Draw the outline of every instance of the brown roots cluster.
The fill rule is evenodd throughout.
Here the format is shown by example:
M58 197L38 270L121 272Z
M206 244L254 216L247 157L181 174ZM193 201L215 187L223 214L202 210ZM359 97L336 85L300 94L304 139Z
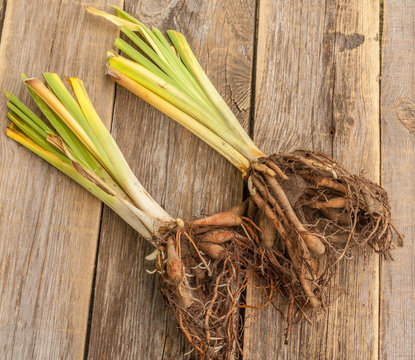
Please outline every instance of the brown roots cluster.
M392 238L393 229L402 238L391 222L390 206L386 190L365 178L353 175L324 154L310 151L298 151L293 153L276 155L259 159L249 170L246 175L251 196L247 201L231 211L196 220L181 227L167 230L165 236L158 240L159 246L157 269L160 274L160 287L164 298L174 315L180 328L193 348L197 359L228 359L240 353L240 340L242 325L239 316L239 308L244 307L260 308L267 305L276 293L284 294L289 300L286 340L290 330L293 307L295 303L303 314L305 310L323 307L327 304L327 287L335 266L342 259L348 259L373 251L388 257L394 246ZM257 307L244 304L240 297L253 276L268 295L267 303Z
M388 257L393 248L392 233L393 228L402 240L402 235L397 231L391 221L390 205L386 191L380 186L363 177L353 175L333 160L321 153L310 151L298 151L288 154L281 154L259 159L246 174L252 201L256 205L256 209L248 208L248 215L256 219L262 230L261 235L262 242L267 249L267 266L277 274L279 289L294 301L302 309L315 308L326 304L325 290L335 265L343 258L350 259L371 250Z
M157 268L160 273L160 286L163 297L174 315L181 330L194 349L197 359L227 359L240 352L240 343L241 325L239 317L239 307L247 307L241 303L241 295L252 275L262 271L263 248L256 233L254 224L249 220L239 216L237 210L199 219L170 231L160 241ZM272 296L272 278L266 278L264 287Z

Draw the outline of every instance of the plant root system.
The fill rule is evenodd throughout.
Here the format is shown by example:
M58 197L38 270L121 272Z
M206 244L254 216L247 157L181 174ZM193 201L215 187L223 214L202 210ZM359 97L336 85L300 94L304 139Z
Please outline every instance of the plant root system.
M336 264L344 258L348 259L373 251L388 257L394 246L392 236L394 231L403 239L392 223L388 196L383 188L365 178L351 174L341 166L323 154L310 151L299 151L292 153L260 158L245 174L251 196L248 200L228 212L216 214L166 231L164 236L158 242L157 270L160 274L160 286L163 297L173 313L181 330L193 348L196 359L229 359L240 354L241 323L239 317L239 308L246 307L260 309L272 301L274 294L284 294L288 300L286 342L289 338L294 303L304 315L307 310L324 308L327 304L327 287ZM241 295L253 276L269 297L265 304L257 306L242 304Z
M252 201L256 206L256 221L261 225L262 231L260 237L265 248L266 266L268 270L274 273L278 290L291 299L303 310L324 307L326 303L326 289L335 265L343 258L349 259L371 251L391 257L390 251L395 247L392 238L393 229L403 241L403 237L392 224L389 200L386 192L382 187L363 177L353 175L333 160L321 153L310 151L297 151L292 153L275 155L258 159L245 174Z
M163 239L159 240L157 268L160 274L160 288L165 301L173 313L181 330L194 349L194 354L197 359L229 359L240 352L240 342L241 326L239 316L239 308L248 306L241 303L241 295L252 277L263 272L264 248L257 234L256 226L251 220L238 216L245 211L243 205L228 212L217 214L207 218L199 219L167 232ZM271 273L261 278L265 290L271 295L274 287Z

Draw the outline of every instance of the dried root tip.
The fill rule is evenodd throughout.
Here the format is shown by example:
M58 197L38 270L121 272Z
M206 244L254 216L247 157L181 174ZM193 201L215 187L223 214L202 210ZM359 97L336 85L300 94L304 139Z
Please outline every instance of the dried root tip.
M307 297L307 301L305 305L311 308L315 308L320 306L320 302L317 298L312 290L311 283L307 278L307 277L304 273L305 268L297 262L295 253L291 242L287 240L286 244L288 252L298 277L303 290ZM310 258L309 262L314 272L316 272L316 265Z
M278 183L275 178L265 175L267 181L271 190L277 198L279 203L285 212L286 215L299 234L301 234L310 252L314 255L318 256L324 254L325 250L325 246L316 236L312 235L306 230L304 226L300 221L292 208L290 203L286 195Z
M320 302L311 290L310 283L306 280L304 275L301 275L300 277L300 281L303 288L308 297L308 304L305 305L307 305L311 308L316 308L320 306L321 304Z
M325 252L325 247L321 241L317 236L312 234L308 232L303 232L305 233L300 233L300 234L307 246L307 247L312 255L316 256L320 256L324 254Z
M294 305L294 296L292 292L290 290L289 298L290 298L288 311L287 314L287 326L285 334L285 339L284 344L287 345L291 330L292 320L292 313Z
M333 198L329 200L322 202L317 202L313 204L310 204L310 207L318 209L325 208L343 208L347 206L348 204L348 199L343 197L336 197L338 198Z
M303 163L307 165L311 168L317 168L328 172L336 179L338 178L338 174L336 172L333 167L335 165L334 161L332 164L324 163L322 161L309 159L302 156L298 156L298 157Z
M276 238L276 230L272 222L264 213L260 213L257 220L258 224L262 231L259 234L261 240L263 244L266 248L272 248L275 242Z
M273 162L269 160L268 160L264 163L266 163L268 167L269 167L276 172L281 179L285 181L289 179L289 177L282 171L278 165Z
M306 278L303 273L303 268L298 262L295 255L292 243L284 227L278 219L275 214L272 210L261 197L257 193L253 193L252 197L255 202L260 210L264 212L267 217L271 220L277 230L280 234L284 241L286 246L293 265L298 276L302 287L308 299L308 306L312 307L316 307L320 305L320 303L311 289L311 286L309 282ZM309 258L309 263L312 269L315 271L317 265Z
M199 246L200 250L204 252L206 254L211 258L216 259L224 259L226 256L226 251L221 245L210 243L200 243Z
M248 205L246 215L248 218L253 219L255 218L256 211L257 211L255 203L251 197L246 201L248 201Z
M195 220L189 223L188 222L188 226L220 226L227 227L238 226L242 224L243 222L241 218L230 211L220 213L207 217Z
M229 211L233 213L237 216L240 217L245 215L248 204L248 200L246 200L242 202L242 203L235 206Z
M189 308L193 303L193 298L190 290L187 284L188 283L181 283L179 284L177 289L180 296L180 299L182 304L185 308Z
M177 254L174 241L174 237L170 236L167 241L167 270L166 268L168 278L172 284L173 283L176 286L180 301L185 308L187 308L191 306L193 302L190 288L189 288L186 280L183 275L183 268L182 263Z
M385 208L382 203L371 195L369 191L362 189L362 193L364 201L366 205L366 209L369 214L372 215L375 213L382 215L385 213Z
M181 281L182 275L182 267L181 262L177 254L173 237L169 237L167 241L167 273L169 278L172 282L177 284Z
M223 229L218 229L220 230L214 230L207 233L202 239L205 243L206 242L217 244L221 244L225 242L230 241L233 237L234 235L232 231Z
M283 239L287 239L287 233L283 225L276 216L275 214L272 210L266 203L262 197L257 193L252 193L251 197L259 209L264 212L265 216L267 216L271 221L275 227L276 229Z
M346 213L342 213L341 210L334 208L326 208L322 207L319 209L326 218L331 220L335 222L340 225L345 225L350 226L351 224L351 219Z
M403 246L404 246L405 237L399 230L392 221L390 224L391 226L398 236L400 240L400 244L398 245Z
M252 163L251 166L254 169L260 172L268 175L271 176L275 177L276 175L277 174L273 171L275 170L270 169L267 165L259 163Z
M172 282L177 284L180 283L181 279L181 262L178 258L176 259L168 259L167 264L167 273L169 278Z
M327 178L320 176L308 175L304 175L304 178L311 182L312 182L318 186L330 188L335 190L346 194L347 190L345 186L329 178Z

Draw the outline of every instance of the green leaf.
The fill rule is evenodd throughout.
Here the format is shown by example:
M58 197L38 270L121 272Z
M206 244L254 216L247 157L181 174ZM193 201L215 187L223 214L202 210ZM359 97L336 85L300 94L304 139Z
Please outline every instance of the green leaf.
M157 84L155 81L156 79L140 68L130 61L118 56L113 56L108 61L111 67L119 71L138 83L184 112L211 130L216 132L219 136L224 138L224 140L228 140L230 144L237 142L237 139L234 137L225 124L220 123L221 120L215 121L215 118L196 103L192 102L191 98L186 101L187 97L172 86L168 87L172 84Z
M46 161L75 181L111 208L117 213L130 225L147 240L151 240L152 235L143 222L144 221L151 225L151 217L147 214L142 212L134 207L127 201L110 193L103 188L98 179L94 179L92 174L91 177L83 175L75 169L73 165L67 161L46 150L27 137L12 126L9 126L6 130L6 135L27 148L34 153Z
M41 135L38 131L34 130L30 123L20 118L18 114L12 111L7 113L8 118L30 139L37 144L43 148L49 151L57 156L62 160L66 158L58 149L47 142L46 137L47 139L47 134Z
M174 46L174 49L158 28L150 29L141 22L114 5L119 18L131 24L135 23L137 27L130 26L121 29L146 56L137 51L120 39L116 39L116 46L127 55L131 57L135 62L151 72L151 74L141 68L114 61L113 55L108 60L109 65L116 69L153 93L167 101L215 133L250 161L254 161L257 157L266 156L256 146L223 99L212 84L200 65L183 35L174 31L167 31ZM134 34L132 30L139 31L143 39ZM157 80L154 76L164 80L164 84ZM109 20L109 16L98 13L103 16Z
M135 61L148 69L158 76L163 78L167 81L170 77L164 73L159 67L157 67L161 65L161 61L159 65L157 55L148 47L149 51L147 52L143 50L154 62L153 55L156 60L155 62L158 66L157 66L155 65L143 55L128 44L124 40L117 38L114 44L116 47L128 56ZM133 35L140 41L147 46L147 45L132 32L129 32ZM132 40L133 36L129 36ZM140 49L144 49L141 47L140 45ZM137 40L136 44L139 43Z
M57 74L53 73L44 73L43 75L50 88L80 126L88 137L88 141L81 140L92 152L95 157L105 166L109 163L108 158L105 153L95 134L91 128L79 105L69 92ZM93 148L89 144L93 143Z
M8 100L17 108L23 113L35 124L40 128L46 132L52 132L52 130L37 116L27 107L15 96L9 92L5 91L4 92Z
M213 132L179 109L130 78L112 67L108 66L108 74L112 79L150 104L192 132L213 148L227 159L239 169L244 172L249 166L249 161L235 149Z
M222 116L232 131L241 141L244 145L236 148L251 161L254 161L257 157L266 156L254 143L236 117L213 85L196 58L187 41L184 35L176 31L169 30L168 34L174 45L180 55L182 60L189 71L197 81L214 107Z

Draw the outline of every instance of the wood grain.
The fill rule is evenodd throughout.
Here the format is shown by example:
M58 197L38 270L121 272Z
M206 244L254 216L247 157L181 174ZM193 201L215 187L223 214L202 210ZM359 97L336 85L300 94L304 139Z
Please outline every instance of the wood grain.
M335 298L341 291L333 291L332 307L309 323L294 324L289 346L283 345L285 317L271 307L261 312L246 312L245 359L411 359L415 357L415 296L413 226L415 195L413 182L415 155L414 123L415 45L413 26L415 6L410 0L390 0L385 3L385 20L382 62L381 142L379 138L379 108L378 0L325 1L307 0L302 2L262 0L259 6L254 132L256 141L267 152L304 148L322 150L344 163L351 170L379 180L379 149L382 157L382 181L391 197L395 222L406 236L406 245L394 252L395 262L383 261L380 280L376 256L340 267L334 280L348 290L347 296ZM152 266L143 259L151 249L120 219L104 206L100 231L101 205L96 199L50 166L4 136L6 105L3 97L0 102L3 119L0 147L0 357L6 359L81 359L88 341L88 354L90 359L181 359L187 348L159 295L155 278L144 271ZM0 0L0 88L10 90L27 102L28 97L20 81L20 72L36 77L46 70L83 78L97 110L108 126L114 111L113 133L136 173L151 193L175 216L189 218L226 209L241 200L242 186L238 172L196 138L121 88L117 89L114 110L114 84L103 76L105 51L110 48L119 29L85 13L84 2L63 0ZM152 25L184 31L209 75L246 127L249 121L255 4L254 0L209 1L181 0L140 1L126 0L125 8ZM86 335L97 244L99 248L90 337ZM259 304L266 300L253 286L247 293L249 303ZM105 0L90 0L88 4L108 10ZM379 279L382 290L379 309ZM276 304L285 310L285 301Z
M7 3L6 0L3 0L0 4L0 39L1 37L3 26L4 20L6 8Z
M186 219L227 209L242 200L242 184L240 174L222 158L195 137L119 86L116 93L113 133L132 168L149 192L173 215ZM144 261L144 256L152 251L136 234L105 208L103 216L89 351L89 359L182 359L187 347L159 294L155 277L146 273L145 269L151 269L151 264ZM142 20L163 30L175 29L184 33L207 73L244 124L248 124L254 27L255 2L243 0L201 2L197 1L158 1L125 1L125 9Z
M101 204L79 186L27 150L4 136L6 107L2 96L0 107L3 121L0 142L0 349L1 359L79 359L83 356L88 316L90 294L98 234ZM83 78L99 113L109 122L112 109L113 84L102 76L102 64L105 56L104 51L110 44L117 31L85 16L84 4L79 1L55 1L43 0L23 1L11 0L7 3L0 47L0 88L9 90L28 102L29 97L20 79L20 73L24 72L29 76L40 76L45 71L54 71L61 75L71 75ZM106 2L97 0L90 2L98 6Z
M414 241L415 231L413 226L415 207L415 170L413 166L415 159L415 135L408 130L404 125L414 124L415 119L413 109L415 98L415 35L414 28L415 4L411 1L402 1L390 0L385 2L384 19L381 94L382 158L382 181L391 196L394 221L399 228L407 237L403 248L397 248L393 254L395 261L384 261L382 265L381 282L382 289L381 306L381 318L380 359L411 359L415 357L415 298L414 294L415 282L415 248Z
M379 181L379 118L378 101L379 45L378 41L379 9L378 1L372 0L327 1L310 0L299 3L288 1L260 1L256 74L254 139L268 153L299 148L311 148L331 154L351 170L358 173L362 171L375 181ZM348 290L347 296L337 297L341 291L332 291L331 307L314 319L311 325L305 322L294 325L289 345L284 345L285 316L286 304L282 301L276 305L283 309L283 315L271 307L260 313L247 312L244 359L373 359L378 357L378 256L370 256L364 265L362 260L353 261L339 267L334 279L335 283ZM265 301L255 288L248 290L248 301L255 304Z

